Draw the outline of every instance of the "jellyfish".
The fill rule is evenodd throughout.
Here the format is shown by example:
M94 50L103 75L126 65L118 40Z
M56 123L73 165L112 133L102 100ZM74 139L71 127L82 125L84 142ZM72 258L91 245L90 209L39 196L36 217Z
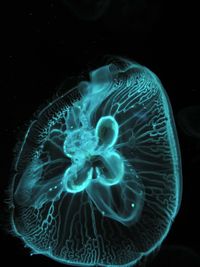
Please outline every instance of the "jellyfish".
M15 173L12 180L10 193L12 201L11 210L11 224L14 232L33 253L44 255L64 264L90 266L133 266L160 246L167 235L181 204L182 185L181 162L178 140L174 121L169 99L158 77L146 67L127 59L116 57L90 72L87 80L82 81L72 88L60 95L39 112L37 116L31 123L20 146L14 165Z

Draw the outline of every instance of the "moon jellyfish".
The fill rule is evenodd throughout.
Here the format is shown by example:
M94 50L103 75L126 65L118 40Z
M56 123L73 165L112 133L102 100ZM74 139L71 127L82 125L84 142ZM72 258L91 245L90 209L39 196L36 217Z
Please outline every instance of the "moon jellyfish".
M34 253L42 254L62 263L74 265L99 266L125 266L134 265L161 245L169 230L180 206L182 186L181 179L181 164L179 146L172 111L169 100L161 83L157 76L147 68L129 60L116 57L106 64L90 72L89 79L81 82L46 106L32 122L27 131L16 158L15 163L15 173L11 186L12 211L11 220L14 232Z

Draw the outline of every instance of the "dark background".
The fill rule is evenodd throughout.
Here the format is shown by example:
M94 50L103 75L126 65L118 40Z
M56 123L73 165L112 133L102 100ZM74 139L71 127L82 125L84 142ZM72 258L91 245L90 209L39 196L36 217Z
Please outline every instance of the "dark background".
M3 12L1 39L3 46L1 50L2 75L1 82L1 139L2 149L0 166L1 170L1 215L1 259L5 259L4 266L9 266L14 260L14 264L36 266L59 266L59 264L47 258L40 256L30 257L28 252L20 241L7 234L6 218L5 191L9 179L12 162L14 157L13 149L19 138L20 134L32 118L35 111L49 99L55 95L61 82L68 77L78 77L102 63L102 58L106 55L115 55L124 56L145 65L159 76L170 98L177 126L182 158L183 178L183 195L181 208L170 232L164 243L164 248L173 245L172 250L179 248L182 260L191 249L198 256L200 252L200 240L199 228L200 224L199 213L200 146L200 109L193 106L200 106L199 87L199 50L198 37L199 33L197 7L182 3L176 6L172 1L150 1L146 0L136 1L111 1L109 7L101 14L97 14L101 7L95 9L94 1L85 1L89 3L91 10L81 5L84 1L73 1L80 3L76 7L65 4L70 1L55 0L29 1L25 2L9 1ZM173 258L173 253L169 254L166 258ZM165 266L176 266L176 258L173 264ZM189 261L194 255L189 253ZM152 263L154 267L159 263ZM189 111L185 108L192 107Z

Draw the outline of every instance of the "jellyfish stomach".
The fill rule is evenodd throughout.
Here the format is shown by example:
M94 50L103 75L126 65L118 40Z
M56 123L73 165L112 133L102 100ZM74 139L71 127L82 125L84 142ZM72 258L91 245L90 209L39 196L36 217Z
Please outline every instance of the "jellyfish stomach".
M82 128L69 131L65 140L63 149L66 156L71 158L72 164L66 171L63 178L63 183L67 192L74 193L80 192L87 188L91 182L98 182L106 186L110 186L119 183L123 177L124 173L124 164L121 155L114 149L114 145L118 137L118 125L114 118L110 116L105 116L100 118L95 129L86 129Z

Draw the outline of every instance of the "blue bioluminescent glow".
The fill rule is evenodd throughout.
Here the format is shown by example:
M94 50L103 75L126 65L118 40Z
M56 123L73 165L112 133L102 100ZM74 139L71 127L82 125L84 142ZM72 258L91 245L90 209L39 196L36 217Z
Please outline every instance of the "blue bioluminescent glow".
M177 213L181 202L182 185L180 153L173 115L168 97L158 77L147 68L129 60L115 57L110 63L90 72L90 80L81 82L73 88L53 101L38 114L37 119L33 120L27 131L18 153L15 163L15 174L11 186L12 211L11 222L15 235L19 236L34 253L40 253L60 262L73 265L98 266L132 266L145 256L159 247L166 236Z

